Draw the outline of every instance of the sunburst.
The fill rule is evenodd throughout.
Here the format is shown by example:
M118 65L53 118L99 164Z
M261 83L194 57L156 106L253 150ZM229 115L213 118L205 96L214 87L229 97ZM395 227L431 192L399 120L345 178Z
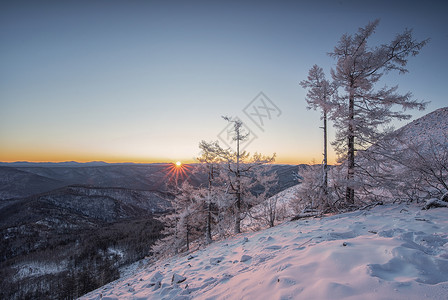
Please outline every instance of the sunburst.
M166 177L168 182L172 180L174 180L176 184L177 185L179 181L183 181L189 177L189 172L191 168L191 166L183 163L179 161L175 161L177 162L169 164L168 165L165 170L166 172Z

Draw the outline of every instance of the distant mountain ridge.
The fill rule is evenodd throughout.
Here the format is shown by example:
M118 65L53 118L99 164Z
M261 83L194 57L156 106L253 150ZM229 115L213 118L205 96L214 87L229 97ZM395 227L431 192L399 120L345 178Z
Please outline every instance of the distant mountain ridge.
M35 194L63 187L66 184L62 181L57 179L39 175L28 172L25 170L21 170L16 168L0 166L0 200L6 199L26 197Z
M74 161L56 162L35 162L21 161L17 161L15 162L0 162L0 166L19 167L71 167L75 167L80 166L78 167L93 166L100 166L109 165L108 163L101 161L95 161L82 163ZM130 164L132 163L128 163L126 164Z
M75 185L82 185L94 187L109 188L123 188L136 190L157 191L166 191L166 185L169 180L176 176L172 169L172 164L109 164L93 166L91 165L82 165L68 166L64 163L60 164L56 163L48 166L46 164L22 163L20 167L4 166L0 166L0 200L27 197L35 194L47 192L66 186ZM299 167L295 165L273 165L271 170L278 174L279 178L278 192L296 184L297 184L296 175ZM202 184L206 181L206 177L205 173L197 173L187 172L186 175L181 175L179 180L183 180L188 179L192 184L197 186Z
M169 170L169 164L152 164L146 165L134 164L130 165L124 164L109 164L93 166L91 165L82 165L68 166L64 163L60 164L43 165L31 163L20 163L21 167L10 167L0 166L0 200L27 197L35 194L47 192L66 186L75 185L82 185L100 187L109 187L133 189L137 190L162 191L166 189L166 183L170 177ZM199 180L193 176L192 180L195 181Z

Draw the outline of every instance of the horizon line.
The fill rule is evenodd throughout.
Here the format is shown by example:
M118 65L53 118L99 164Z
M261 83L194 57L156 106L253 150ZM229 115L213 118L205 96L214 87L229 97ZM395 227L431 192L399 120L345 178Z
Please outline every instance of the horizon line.
M22 161L0 161L0 164L57 164L65 164L69 163L78 164L91 164L95 163L108 164L112 165L113 164L119 164L123 165L128 164L142 164L140 165L149 164L173 164L177 161L163 162L164 161L158 162L134 162L130 161L118 162L110 162L101 160L85 161L76 161L72 160L62 161L26 161L20 160ZM274 162L269 164L278 165L316 165L317 163L311 164L313 163L278 163ZM200 164L200 162L196 161L180 161L184 164Z

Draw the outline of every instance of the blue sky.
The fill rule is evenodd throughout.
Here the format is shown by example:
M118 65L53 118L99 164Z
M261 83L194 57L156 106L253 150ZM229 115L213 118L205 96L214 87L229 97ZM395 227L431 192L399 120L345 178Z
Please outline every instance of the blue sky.
M313 64L318 64L328 72L335 62L325 54L332 50L343 33L351 33L377 18L382 21L370 43L385 43L406 28L413 28L416 39L432 38L419 56L410 58L407 75L388 74L387 85L399 85L402 92L411 91L417 99L431 101L427 112L446 106L448 102L445 94L448 41L448 10L443 1L241 1L237 2L187 1L3 1L0 8L0 161L28 160L32 161L99 160L114 162L190 161L199 154L198 143L202 140L216 140L227 125L221 115L238 116L257 137L246 147L249 152L277 153L277 163L321 162L322 149L319 113L306 110L305 91L299 85ZM260 130L242 111L261 91L280 109ZM424 112L414 112L415 117L423 116Z

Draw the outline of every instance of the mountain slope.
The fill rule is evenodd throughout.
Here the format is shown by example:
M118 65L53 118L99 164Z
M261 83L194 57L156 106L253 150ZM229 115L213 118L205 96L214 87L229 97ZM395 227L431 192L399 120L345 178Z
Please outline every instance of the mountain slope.
M64 215L71 215L75 219L79 217L80 219L89 218L104 222L115 222L124 219L129 219L143 217L153 213L162 213L171 207L167 195L163 195L158 192L130 190L119 188L98 188L78 186L70 186L45 193L36 195L14 201L9 201L10 205L5 205L0 208L0 229L6 227L17 226L17 224L27 224L40 221L47 218L54 218L64 212Z
M224 241L216 242L187 256L176 256L139 268L132 274L85 295L80 299L98 299L102 297L111 299L301 299L446 299L448 288L448 234L447 207L423 212L416 206L378 206L370 211L359 211L317 219L313 219L291 222L259 232L239 235Z
M33 194L39 193L59 188L65 185L63 182L57 179L47 177L10 167L4 167L0 166L0 200L3 199L17 198L29 196ZM1 201L0 206L1 208Z
M432 139L438 142L445 141L448 135L448 107L444 107L446 108L441 108L427 114L422 117L415 120L397 130L398 132L403 134L404 138L409 141L417 142L426 141Z
M32 196L26 198L6 201L0 210L0 299L72 299L108 282L118 278L118 267L132 263L150 254L150 247L160 236L162 224L154 218L154 214L166 211L170 206L167 196L159 192L129 190L120 188L98 188L78 186L71 186ZM91 278L95 274L101 274L97 277Z

